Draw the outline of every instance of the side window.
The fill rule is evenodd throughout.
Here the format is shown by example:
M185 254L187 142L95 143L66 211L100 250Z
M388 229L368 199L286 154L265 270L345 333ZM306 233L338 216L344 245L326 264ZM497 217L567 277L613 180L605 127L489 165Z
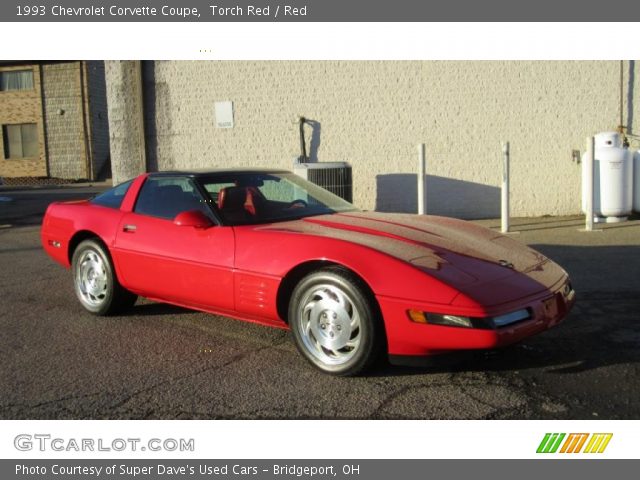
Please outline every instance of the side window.
M134 209L135 213L171 220L173 220L179 213L190 210L199 210L208 215L209 213L205 204L191 179L186 177L150 177L144 183L138 196Z
M116 209L119 209L124 198L133 180L130 180L119 185L103 193L98 195L91 200L91 204L92 203L99 205Z

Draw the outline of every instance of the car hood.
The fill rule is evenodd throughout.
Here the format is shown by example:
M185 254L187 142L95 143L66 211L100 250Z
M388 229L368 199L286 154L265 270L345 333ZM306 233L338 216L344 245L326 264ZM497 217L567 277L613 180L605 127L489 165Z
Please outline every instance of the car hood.
M393 214L370 212L351 212L309 217L284 224L275 224L264 228L285 230L306 234L336 238L369 247L409 263L439 279L458 288L467 286L470 294L479 285L511 279L515 276L526 277L540 283L541 290L557 282L564 273L560 268L540 253L509 237L473 223L450 218L425 215Z

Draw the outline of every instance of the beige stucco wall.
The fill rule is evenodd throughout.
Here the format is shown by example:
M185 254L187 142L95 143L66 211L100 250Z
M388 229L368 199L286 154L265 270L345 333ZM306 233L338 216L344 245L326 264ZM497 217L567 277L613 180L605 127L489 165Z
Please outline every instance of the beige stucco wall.
M617 127L619 120L619 61L598 62L436 61L404 62L278 61L258 62L230 61L210 62L158 61L144 65L148 164L151 169L233 166L291 167L293 158L299 154L299 141L295 119L299 114L317 122L312 156L320 161L348 161L353 165L354 203L362 208L395 211L415 211L416 143L427 143L429 212L468 218L498 216L499 210L501 140L510 140L512 155L512 215L522 216L570 214L580 211L580 167L572 161L572 149L583 150L586 136ZM623 110L635 122L640 118L637 62L624 62L625 95ZM233 100L235 128L215 129L214 101ZM125 134L112 131L117 126L111 123L111 136ZM125 157L113 157L113 163L126 161ZM631 109L626 102L631 95Z

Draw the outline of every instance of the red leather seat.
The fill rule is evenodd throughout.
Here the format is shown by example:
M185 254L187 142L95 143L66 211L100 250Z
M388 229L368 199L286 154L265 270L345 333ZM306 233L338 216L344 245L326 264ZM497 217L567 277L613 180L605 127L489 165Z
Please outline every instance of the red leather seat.
M235 186L221 189L218 195L218 207L225 217L232 219L237 219L241 215L254 217L256 215L255 198L256 194L255 187L249 187Z

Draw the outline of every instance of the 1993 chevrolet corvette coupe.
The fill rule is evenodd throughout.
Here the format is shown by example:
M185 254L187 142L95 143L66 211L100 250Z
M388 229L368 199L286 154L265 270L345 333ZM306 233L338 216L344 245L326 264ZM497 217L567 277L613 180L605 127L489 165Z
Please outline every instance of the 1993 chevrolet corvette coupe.
M337 375L356 375L385 353L395 361L463 349L485 349L508 345L552 327L564 318L576 299L566 272L546 257L512 239L472 223L444 217L363 212L329 192L284 170L217 170L143 174L89 200L51 204L44 217L41 236L44 249L52 258L72 271L76 295L84 308L97 315L110 315L132 306L138 296L291 330L297 346L303 356L322 371Z

